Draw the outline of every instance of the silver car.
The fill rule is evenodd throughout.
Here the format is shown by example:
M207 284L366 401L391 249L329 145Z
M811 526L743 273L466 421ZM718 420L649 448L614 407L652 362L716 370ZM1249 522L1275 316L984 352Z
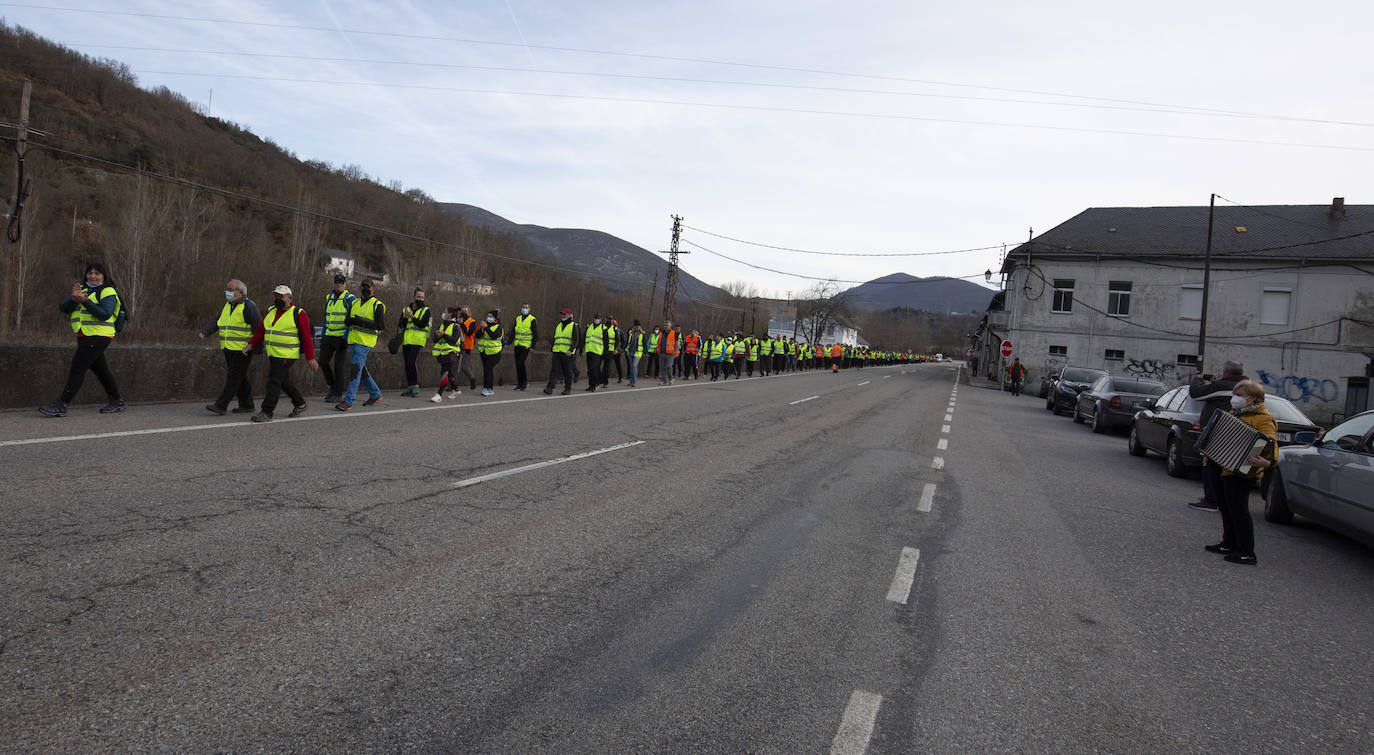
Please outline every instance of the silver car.
M1366 411L1344 421L1325 433L1319 441L1306 445L1280 448L1275 481L1269 485L1265 498L1265 519L1271 522L1287 525L1297 513L1374 548L1374 411Z

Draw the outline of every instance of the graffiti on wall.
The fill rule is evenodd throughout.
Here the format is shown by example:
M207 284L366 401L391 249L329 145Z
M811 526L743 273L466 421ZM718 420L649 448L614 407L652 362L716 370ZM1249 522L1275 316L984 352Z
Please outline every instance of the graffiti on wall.
M1156 379L1171 385L1177 385L1191 380L1193 373L1192 367L1186 365L1181 368L1174 363L1153 359L1130 359L1124 364L1123 371L1126 375Z
M1320 378L1292 375L1276 375L1260 369L1257 374L1261 383L1270 395L1276 395L1297 403L1307 403L1317 401L1328 403L1338 400L1340 393L1339 386L1335 380L1328 378Z

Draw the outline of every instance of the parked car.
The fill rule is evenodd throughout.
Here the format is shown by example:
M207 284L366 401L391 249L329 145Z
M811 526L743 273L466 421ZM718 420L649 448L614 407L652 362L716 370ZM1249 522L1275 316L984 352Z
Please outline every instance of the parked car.
M1266 491L1264 517L1271 522L1288 525L1297 513L1374 548L1374 411L1367 411L1349 418L1325 433L1319 442L1280 449L1277 469L1270 474L1274 479Z
M1108 427L1129 427L1139 409L1169 389L1164 383L1154 379L1114 376L1106 376L1099 379L1079 395L1073 411L1074 423L1090 422L1093 433L1103 433Z
M1039 392L1039 397L1043 399L1048 397L1050 389L1055 381L1059 378L1062 368L1058 368L1047 373L1041 377Z
M1171 477L1186 477L1191 469L1202 467L1202 458L1194 446L1202 428L1198 425L1203 404L1188 396L1188 386L1181 386L1165 393L1140 409L1131 423L1128 438L1128 452L1135 456L1144 456L1151 451L1163 454L1166 459L1166 471ZM1276 396L1267 396L1264 404L1277 421L1279 446L1308 443L1317 437L1318 427L1288 400Z
M1100 378L1109 376L1105 370L1092 368L1065 366L1049 388L1047 398L1046 409L1058 414L1065 411L1072 411L1077 399L1078 394L1085 390Z

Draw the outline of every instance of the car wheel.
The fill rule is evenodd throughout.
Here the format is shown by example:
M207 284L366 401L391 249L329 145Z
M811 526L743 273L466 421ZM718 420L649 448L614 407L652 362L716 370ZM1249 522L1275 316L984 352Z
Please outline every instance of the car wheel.
M1091 429L1093 433L1100 434L1104 432L1106 428L1101 418L1102 413L1100 406L1096 406L1093 416L1092 416Z
M1133 456L1142 457L1146 456L1148 451L1139 441L1134 423L1129 430L1128 439L1128 453Z
M1264 518L1271 523L1287 525L1292 523L1293 514L1288 505L1285 489L1276 469L1273 473L1273 479L1266 479L1268 490L1265 496Z
M1078 403L1075 402L1072 412L1072 418L1075 424L1081 424L1085 421L1081 414Z
M1166 471L1171 477L1183 478L1188 476L1188 470L1183 460L1181 447L1177 439L1172 437L1168 441L1166 451Z

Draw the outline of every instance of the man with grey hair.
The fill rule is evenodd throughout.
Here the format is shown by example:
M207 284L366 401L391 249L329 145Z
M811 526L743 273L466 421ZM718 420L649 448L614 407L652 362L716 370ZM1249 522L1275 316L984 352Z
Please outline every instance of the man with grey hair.
M1189 385L1189 397L1203 404L1198 424L1205 429L1218 411L1227 411L1230 407L1230 402L1233 390L1238 383L1248 379L1240 361L1225 361L1220 379L1210 374L1198 374ZM1221 468L1205 459L1202 471L1203 491L1202 498L1187 505L1200 510L1218 511L1222 495Z
M257 305L247 297L247 285L237 279L231 279L226 283L225 290L226 301L217 320L210 323L200 330L199 336L202 340L218 331L220 338L220 350L224 357L227 369L226 381L220 396L205 408L214 414L225 415L231 399L237 397L238 405L233 411L237 413L252 413L254 409L251 386L248 376L252 355L243 351L262 319Z

